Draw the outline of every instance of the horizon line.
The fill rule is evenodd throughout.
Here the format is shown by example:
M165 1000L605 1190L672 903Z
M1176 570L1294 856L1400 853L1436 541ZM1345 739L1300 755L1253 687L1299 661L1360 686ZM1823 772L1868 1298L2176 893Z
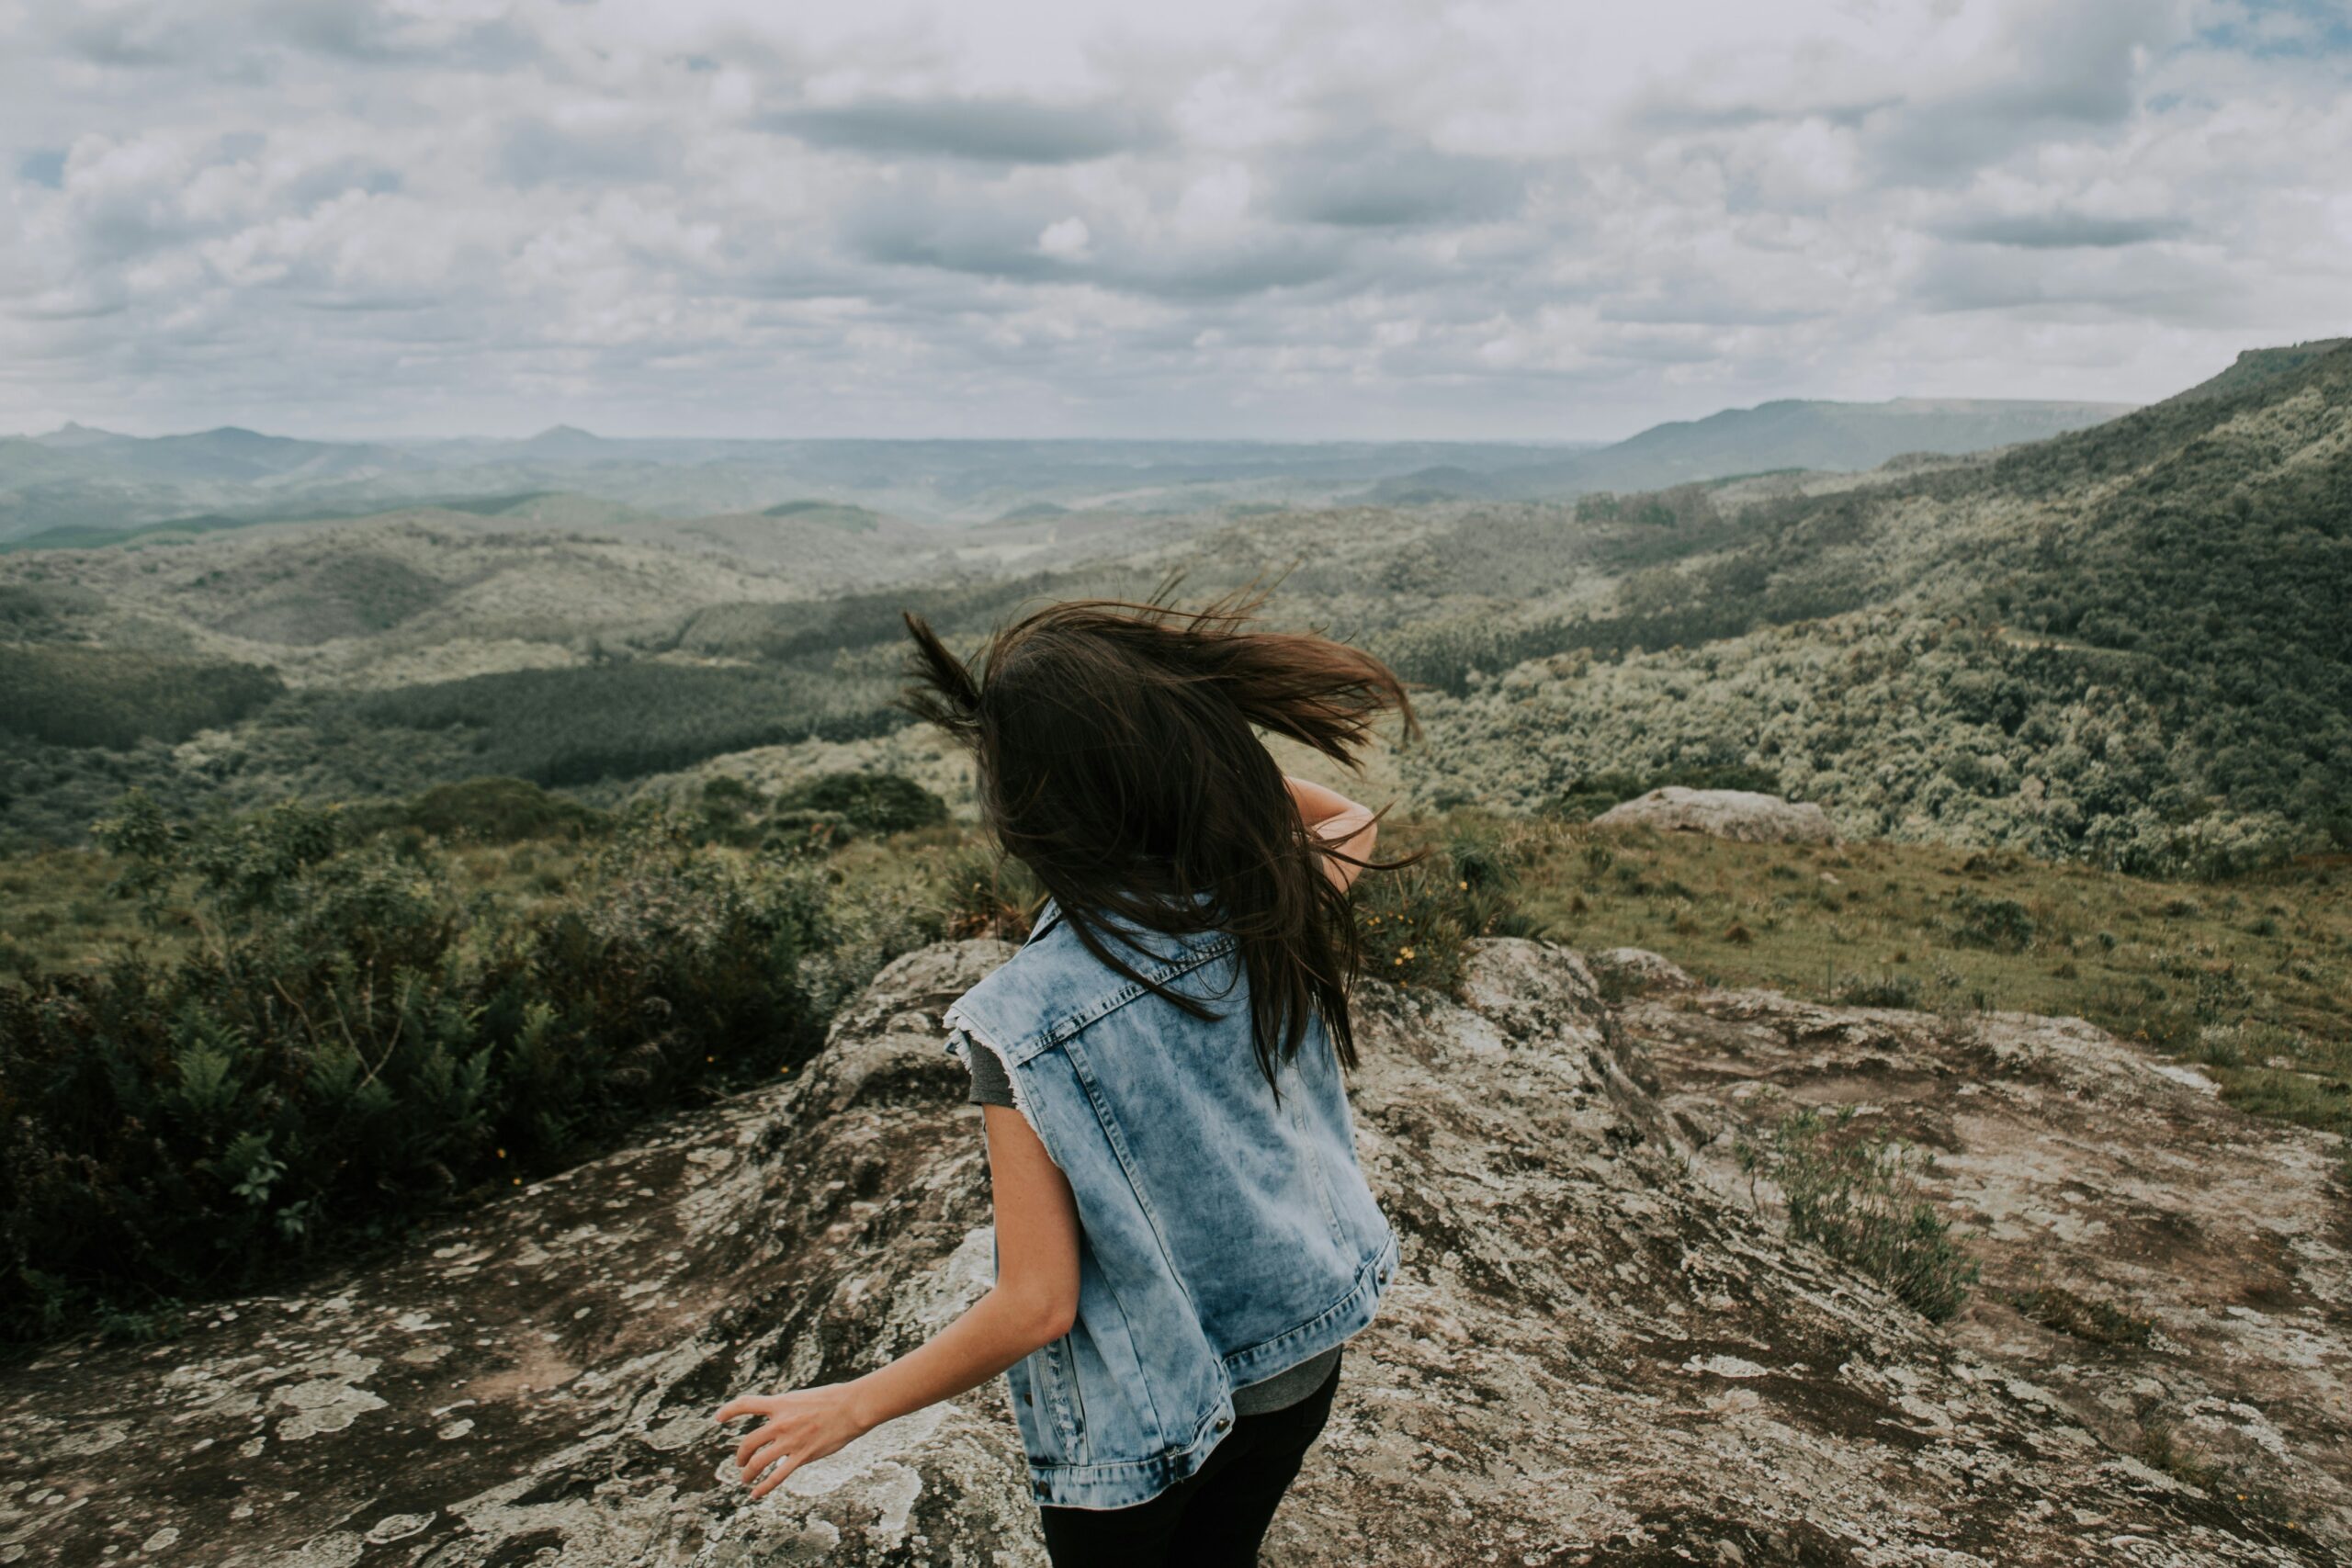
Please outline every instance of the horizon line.
M0 440L39 441L73 432L138 441L171 440L232 433L317 446L522 445L551 435L573 434L602 442L690 442L754 444L786 442L864 442L878 444L1216 445L1267 446L1398 446L1540 447L1616 445L1654 429L1696 423L1727 413L1754 412L1781 404L1804 403L1870 408L1906 403L1952 403L2138 411L2164 400L2129 400L2105 399L1990 397L1953 394L1905 394L1885 398L1775 397L1754 403L1725 405L1702 414L1655 421L1620 436L1556 435L1441 436L1394 434L1273 436L1260 434L612 434L561 421L522 434L297 434L232 421L195 429L172 429L144 434L70 417L51 428L0 434Z

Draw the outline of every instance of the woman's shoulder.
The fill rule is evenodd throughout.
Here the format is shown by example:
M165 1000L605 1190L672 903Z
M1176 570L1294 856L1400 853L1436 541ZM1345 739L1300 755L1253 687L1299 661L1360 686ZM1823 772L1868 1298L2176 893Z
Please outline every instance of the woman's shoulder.
M1069 918L1049 901L1040 913L1026 941L1012 957L964 993L949 1009L949 1023L972 1029L1001 1055L1057 1037L1057 1032L1085 1022L1142 989L1136 979L1104 963L1078 932ZM1145 980L1158 983L1231 952L1234 939L1219 931L1170 932L1099 918L1089 921L1093 935Z

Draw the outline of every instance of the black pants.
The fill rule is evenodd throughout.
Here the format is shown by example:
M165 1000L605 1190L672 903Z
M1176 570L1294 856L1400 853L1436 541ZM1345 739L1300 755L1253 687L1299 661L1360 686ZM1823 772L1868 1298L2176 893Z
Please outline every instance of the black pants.
M1040 1508L1046 1548L1055 1568L1083 1568L1099 1563L1119 1568L1246 1568L1258 1562L1258 1548L1276 1509L1329 1416L1340 1371L1336 1364L1321 1386L1305 1399L1278 1410L1239 1417L1198 1472L1144 1503L1125 1508L1097 1510L1045 1506Z

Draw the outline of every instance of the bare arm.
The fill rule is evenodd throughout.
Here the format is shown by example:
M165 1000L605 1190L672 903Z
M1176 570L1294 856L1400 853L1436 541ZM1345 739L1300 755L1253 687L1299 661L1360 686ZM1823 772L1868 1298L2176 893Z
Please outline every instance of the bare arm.
M1311 835L1357 862L1370 857L1377 837L1377 823L1372 810L1329 789L1287 774L1283 782ZM1346 860L1324 857L1325 872L1342 890L1351 886L1362 867Z
M718 1409L715 1418L721 1423L749 1415L765 1418L738 1444L737 1459L745 1485L775 1467L752 1490L753 1498L764 1495L802 1465L831 1453L880 1424L977 1387L1039 1348L1070 1330L1079 1297L1079 1222L1068 1181L1016 1109L984 1107L995 1214L1000 1278L994 1287L946 1328L917 1349L854 1381L775 1394L742 1394Z

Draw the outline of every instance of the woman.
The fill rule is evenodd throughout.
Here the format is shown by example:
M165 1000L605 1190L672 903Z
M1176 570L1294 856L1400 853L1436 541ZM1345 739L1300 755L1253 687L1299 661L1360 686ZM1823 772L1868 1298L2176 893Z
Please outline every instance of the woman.
M977 677L914 615L914 710L971 748L986 824L1049 894L1025 945L948 1010L949 1049L968 1066L984 1118L995 1208L996 1286L921 1348L851 1382L731 1401L717 1418L761 1417L736 1452L755 1497L875 1426L1006 1373L1049 1553L1057 1564L1248 1563L1332 1404L1343 1341L1370 1322L1396 1264L1398 1244L1359 1169L1340 1069L1356 1064L1347 993L1358 960L1347 892L1376 840L1374 814L1330 791L1282 774L1257 733L1282 734L1351 766L1381 713L1413 716L1397 678L1369 655L1319 637L1257 630L1251 600L1193 611L1109 602L1058 604L997 634Z

